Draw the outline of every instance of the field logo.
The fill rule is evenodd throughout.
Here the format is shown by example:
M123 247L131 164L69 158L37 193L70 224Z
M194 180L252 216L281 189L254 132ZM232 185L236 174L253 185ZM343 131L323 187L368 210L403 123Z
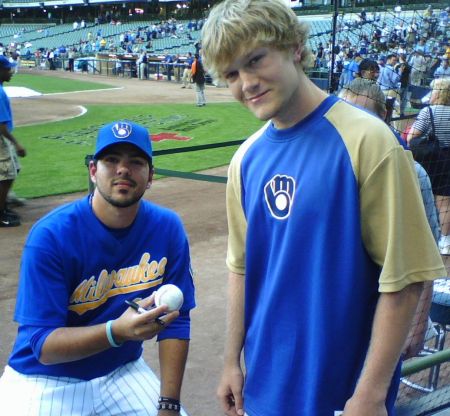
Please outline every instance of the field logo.
M129 123L123 122L118 122L112 127L112 131L115 137L119 139L124 139L130 136L130 135L132 131L132 127Z
M191 140L191 138L187 136L181 136L176 133L169 133L163 132L156 134L152 135L152 140L153 142L157 142L167 140L186 141Z
M159 134L151 134L153 143L166 140L181 141L190 141L196 133L190 133L201 127L214 124L217 120L212 118L208 119L196 119L188 118L183 115L172 115L165 117L160 117L138 114L129 119L131 121L143 125L151 131L159 131ZM53 134L47 134L40 137L40 139L61 141L66 144L73 144L92 147L95 142L98 131L103 125L93 124L71 131L58 132ZM111 131L117 139L126 139L132 133L132 125L123 121L115 124Z

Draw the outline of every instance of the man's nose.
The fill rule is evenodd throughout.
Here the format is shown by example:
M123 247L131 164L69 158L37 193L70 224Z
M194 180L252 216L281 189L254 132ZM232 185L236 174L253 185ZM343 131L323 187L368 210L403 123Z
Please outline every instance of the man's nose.
M242 91L245 92L250 92L254 91L255 87L257 87L258 83L258 77L251 73L250 72L242 71L240 75L242 86Z
M131 165L129 161L124 159L120 160L117 166L117 171L119 174L128 173L131 171Z

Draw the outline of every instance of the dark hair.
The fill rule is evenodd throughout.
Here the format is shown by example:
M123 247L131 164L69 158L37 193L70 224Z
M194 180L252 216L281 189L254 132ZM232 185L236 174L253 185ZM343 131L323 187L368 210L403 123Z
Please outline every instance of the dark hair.
M379 66L377 62L373 60L366 58L362 60L361 60L359 64L359 73L361 73L363 71L371 71L371 70L375 71L379 71Z

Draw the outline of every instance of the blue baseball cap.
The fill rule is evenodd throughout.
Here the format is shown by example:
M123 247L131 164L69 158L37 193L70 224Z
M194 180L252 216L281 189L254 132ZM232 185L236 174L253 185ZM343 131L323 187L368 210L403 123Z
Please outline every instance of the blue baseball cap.
M150 161L152 158L152 152L151 137L148 130L144 127L140 125L127 120L117 121L106 125L99 130L97 138L94 159L98 159L99 155L107 148L116 144L127 143L132 144L144 153Z
M16 63L10 61L6 56L2 55L0 55L0 69L10 69L15 67L16 65Z

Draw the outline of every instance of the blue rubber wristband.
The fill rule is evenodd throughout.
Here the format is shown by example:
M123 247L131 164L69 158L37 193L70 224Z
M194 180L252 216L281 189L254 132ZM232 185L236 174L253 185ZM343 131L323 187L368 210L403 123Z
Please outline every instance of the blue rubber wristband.
M123 344L121 343L117 343L114 338L112 331L112 323L115 321L113 320L109 320L106 324L106 335L109 342L111 346L116 348L121 346Z

